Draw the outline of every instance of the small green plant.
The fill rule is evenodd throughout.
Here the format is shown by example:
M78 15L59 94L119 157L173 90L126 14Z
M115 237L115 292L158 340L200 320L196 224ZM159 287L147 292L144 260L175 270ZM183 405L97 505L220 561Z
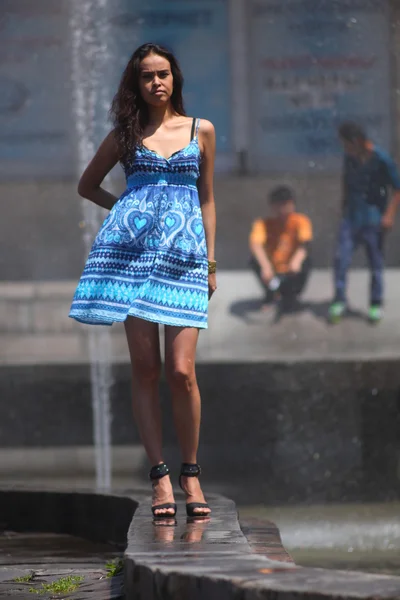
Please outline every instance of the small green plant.
M106 567L107 575L108 578L114 577L122 572L124 564L122 559L121 558L117 558L117 559L109 561L105 566Z
M79 584L85 579L81 576L68 576L48 584L42 584L41 588L37 590L31 587L29 591L32 593L38 594L53 593L53 594L68 593L75 591L79 586Z
M14 581L18 583L24 583L33 581L35 577L35 575L34 571L31 571L30 573L20 577L15 578Z

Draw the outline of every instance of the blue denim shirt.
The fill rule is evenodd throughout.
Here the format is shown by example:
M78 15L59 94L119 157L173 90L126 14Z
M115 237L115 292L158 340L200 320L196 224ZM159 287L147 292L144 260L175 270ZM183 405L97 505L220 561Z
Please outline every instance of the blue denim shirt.
M371 226L379 226L384 212L388 204L389 188L400 191L400 176L397 168L392 158L379 147L374 145L371 157L364 163L348 155L344 159L343 181L344 203L344 216L355 229Z

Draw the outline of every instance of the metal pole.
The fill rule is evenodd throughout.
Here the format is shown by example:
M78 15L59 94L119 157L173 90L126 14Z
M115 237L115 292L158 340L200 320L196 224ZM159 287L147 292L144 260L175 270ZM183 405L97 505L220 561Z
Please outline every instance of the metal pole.
M238 159L239 170L243 173L247 172L248 166L249 136L249 106L247 73L248 69L247 19L246 0L230 0L229 9L230 39L230 49L232 110L232 133L234 150Z

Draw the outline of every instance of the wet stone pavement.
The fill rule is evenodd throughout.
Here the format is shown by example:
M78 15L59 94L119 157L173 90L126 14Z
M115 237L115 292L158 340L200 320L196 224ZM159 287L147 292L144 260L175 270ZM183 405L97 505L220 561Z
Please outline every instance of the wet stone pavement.
M400 598L400 577L298 567L282 546L279 532L273 523L256 518L245 518L239 523L235 502L221 496L206 494L213 511L210 519L186 519L183 495L177 494L178 514L177 519L166 518L153 522L151 515L151 498L141 497L127 533L127 545L123 554L124 571L114 577L107 577L107 562L122 559L122 548L115 545L87 541L74 536L36 533L14 533L6 528L0 533L0 597L26 599L31 597L56 598L70 598L76 600L197 600L228 600L239 597L248 600L261 600L273 596L277 600L293 595L299 598L339 598L350 600L386 598L392 600ZM44 585L68 576L82 577L76 590L69 593L42 592ZM114 510L102 513L87 512L87 518L92 517L98 528L118 515L117 503ZM72 517L80 511L69 511L68 516ZM31 581L23 581L26 575Z
M20 599L38 596L45 598L60 598L104 600L117 600L123 598L123 572L108 578L106 566L110 561L116 562L123 557L120 549L108 544L95 543L74 536L45 533L19 533L5 530L0 533L0 596ZM136 522L134 536L136 549L146 552L156 552L162 559L182 551L187 554L207 553L211 548L227 550L229 556L237 543L243 542L246 550L263 555L275 561L293 562L281 544L279 532L273 523L249 517L239 526L236 520L234 528L227 520L233 515L222 515L216 506L212 519L197 519L190 521L181 516L178 520L168 519L153 522L149 514L149 506L144 502L143 518ZM83 578L74 592L58 594L43 591L43 584L50 584L68 576ZM184 503L180 502L180 515L184 514Z
M17 533L3 530L0 534L0 597L20 599L35 598L62 598L100 600L118 600L123 598L123 574L107 577L106 563L116 561L123 555L111 545L95 543L72 536L43 533ZM43 584L50 584L70 576L82 578L76 590L65 594L43 593Z

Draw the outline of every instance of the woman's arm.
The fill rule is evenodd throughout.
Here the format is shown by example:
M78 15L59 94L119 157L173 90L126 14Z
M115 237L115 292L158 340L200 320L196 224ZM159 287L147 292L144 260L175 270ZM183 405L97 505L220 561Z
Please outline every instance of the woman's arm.
M202 155L202 160L200 168L200 176L198 186L200 203L202 214L206 240L208 257L209 261L215 261L216 212L213 186L215 151L216 142L215 139L215 129L211 122L205 120L201 120L199 135L200 148ZM209 291L211 296L217 287L215 274L209 274Z
M216 222L216 215L213 185L215 153L215 129L211 122L202 119L199 134L200 147L202 155L202 160L200 168L200 176L198 184L199 195L206 238L208 257L209 260L215 260L215 244Z
M78 191L79 195L93 202L99 206L106 209L111 209L117 200L115 196L104 189L100 186L106 176L118 162L119 158L118 151L114 136L113 130L107 136L101 144L95 155L85 170L80 179L78 186Z

